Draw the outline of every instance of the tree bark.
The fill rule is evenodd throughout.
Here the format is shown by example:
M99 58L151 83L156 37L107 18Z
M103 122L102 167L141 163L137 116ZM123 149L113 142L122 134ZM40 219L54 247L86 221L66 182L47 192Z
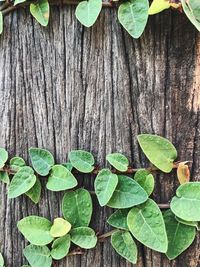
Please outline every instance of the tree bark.
M32 146L42 147L50 150L55 156L57 163L66 161L66 153L73 149L87 149L95 155L96 161L100 166L105 166L105 154L116 151L124 153L129 159L133 167L147 166L147 161L138 146L136 136L140 133L155 133L169 138L178 149L179 159L192 161L191 178L198 181L200 164L200 124L199 117L200 95L200 42L198 33L183 15L168 11L149 19L147 29L140 40L133 40L119 25L116 9L104 9L94 27L86 30L75 18L73 6L54 7L51 14L50 25L46 28L40 27L29 14L28 11L19 11L8 16L5 20L5 32L0 38L0 119L1 123L0 134L0 146L7 148L11 157L16 154L28 160L28 148ZM25 263L22 253L25 243L24 239L18 231L16 225L17 221L28 215L37 214L52 219L57 216L61 216L61 201L63 193L54 193L46 190L43 185L42 199L39 205L34 205L24 196L10 201L7 197L6 185L1 185L0 226L0 251L4 254L7 267L18 267ZM66 267L78 267L85 266L106 267L133 266L115 253L109 242L98 244L97 248L89 251L83 255L68 257L60 262L55 262L53 266ZM139 258L136 267L167 267L172 266L199 267L200 245L198 235L193 245L177 259L170 262L165 256L139 245ZM160 203L168 203L174 194L178 185L175 172L170 175L156 175L156 188L153 198ZM112 210L108 208L100 208L93 196L94 208L92 226L102 234L110 229L106 221ZM93 190L94 178L86 175L79 177L79 184L84 187Z

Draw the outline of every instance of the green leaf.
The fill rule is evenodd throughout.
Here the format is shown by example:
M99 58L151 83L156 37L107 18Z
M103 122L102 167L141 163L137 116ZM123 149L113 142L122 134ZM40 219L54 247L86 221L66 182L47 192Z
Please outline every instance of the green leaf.
M147 192L147 193L149 197L152 193L154 189L155 183L153 175L149 173L150 172L144 169L141 169L137 171L134 176L135 181Z
M32 168L27 166L22 168L14 175L14 176L10 184L8 192L8 197L11 198L15 198L25 193L31 189L34 185L36 181L36 177Z
M14 6L15 6L21 3L26 2L26 0L15 0L14 2Z
M73 168L73 166L70 162L66 162L68 163L61 164L71 172Z
M136 264L137 260L137 247L132 237L129 232L120 231L116 231L118 232L113 233L111 237L111 243L113 247L119 255L126 259L130 262L134 264Z
M5 164L8 159L8 153L4 148L0 148L0 168L3 168Z
M165 0L153 0L153 2L152 2L148 12L149 15L153 15L157 13L161 12L166 9L170 8L170 5L169 1Z
M66 235L71 229L71 224L67 221L62 218L58 218L54 219L54 222L50 230L50 233L52 237L61 237Z
M128 159L123 155L119 153L113 153L111 154L110 154L106 156L106 160L116 169L122 172L123 172L127 171L129 162L128 163Z
M155 135L146 134L142 134L138 136L138 141L140 145L141 148L146 156L150 161L152 163L159 169L164 172L167 173L171 172L173 165L174 160L177 158L177 152L174 146L166 139L162 137Z
M128 208L140 204L144 202L148 199L148 196L145 190L135 181L131 178L123 175L119 175L118 178L118 184L113 194L113 195L107 205L110 207L115 208Z
M109 169L102 169L97 176L95 180L94 187L95 185L95 191L99 202L101 206L102 206L106 205L111 198L118 183L118 177L117 175L112 173Z
M66 220L70 222L73 227L86 226L88 226L90 222L92 214L92 200L90 195L88 191L84 189L78 189L75 191L68 192L64 195L62 203L62 209L63 215Z
M172 198L172 200L170 206L171 209L174 214L184 220L189 221L200 221L200 182L188 182L190 183L181 184L183 185L179 186L176 192L176 196Z
M34 170L40 175L42 176L46 176L48 175L50 170L54 164L54 159L51 153L48 151L44 149L36 148L30 148L29 151L29 153Z
M188 18L191 22L197 29L199 32L200 30L200 9L199 0L192 0L186 1L188 0L181 0L182 6L185 13Z
M70 235L71 233L71 241L75 244L81 247L81 248L90 249L95 247L97 242L97 238L95 234L94 230L88 227L79 227L71 230Z
M39 1L34 4L35 3L31 3L30 6L30 12L35 19L43 26L47 26L49 21L49 17L50 13L48 0L39 0Z
M176 216L175 215L175 219L182 224L190 226L193 226L197 228L198 230L198 222L196 221L186 221Z
M23 253L26 258L31 266L32 267L51 267L52 265L52 259L49 248L46 246L37 246L30 244L32 245L28 245L23 251Z
M34 185L30 190L25 193L35 204L39 203L41 196L41 184L39 178L36 178L36 181Z
M164 222L162 214L156 203L152 200L148 198L147 202L137 207L132 208L128 214L127 221L129 229L135 238L143 244L148 247L154 250L165 253L167 252L168 243L166 231Z
M181 223L176 220L174 214L170 211L172 210L168 210L164 213L164 217L166 228L168 239L168 249L166 254L167 256L170 260L174 259L178 256L189 247L192 243L194 241L196 232L195 227L188 226Z
M53 238L50 234L50 231L52 224L48 219L42 217L36 216L29 216L24 218L18 222L17 226L19 230L30 243L35 245L42 246L43 246L52 242Z
M58 260L62 259L63 258L68 254L70 247L71 243L71 239L69 234L66 235L55 240L52 245L51 255L53 259Z
M15 157L11 159L10 162L10 166L11 170L15 171L19 171L22 167L26 166L26 164L23 158L19 157Z
M47 189L48 189L52 191L60 191L73 188L77 186L77 181L76 179L73 175L68 169L61 165L54 165L52 168L50 175L48 178L48 181L46 185Z
M0 12L0 34L2 34L3 30L3 15L1 11Z
M4 259L2 254L0 252L0 267L4 267Z
M10 183L10 179L8 173L6 172L0 171L0 181L5 182L3 183L9 184Z
M69 153L69 158L72 165L74 167L81 172L85 173L89 173L93 171L94 167L95 166L91 166L94 164L94 158L92 154L86 151L80 150L74 150Z
M89 0L87 1L83 1L78 4L75 14L77 19L81 22L80 23L87 27L89 27L93 25L96 21L102 8L102 0Z
M117 228L121 229L128 230L127 220L127 216L130 209L121 209L123 210L118 210L116 211L112 214L111 215L108 219L107 221L108 223L109 224L114 227Z
M119 21L122 25L133 38L139 38L143 32L147 23L148 17L149 1L147 0L130 0L128 1L123 3L119 6L118 13L118 17Z

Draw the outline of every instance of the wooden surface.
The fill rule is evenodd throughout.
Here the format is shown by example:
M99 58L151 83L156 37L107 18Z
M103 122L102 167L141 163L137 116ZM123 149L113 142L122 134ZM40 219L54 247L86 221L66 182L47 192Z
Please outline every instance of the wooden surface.
M184 17L175 13L166 12L151 19L141 40L133 40L121 28L116 17L117 9L104 9L97 23L90 29L83 28L75 19L73 7L53 8L50 24L46 29L39 26L26 11L19 11L5 18L5 30L0 40L0 145L8 149L10 156L17 154L28 159L27 151L30 146L47 147L56 157L56 162L66 161L66 154L70 149L82 148L93 152L98 163L104 167L106 154L112 151L125 152L134 167L146 166L147 162L138 147L136 137L137 133L155 133L169 138L178 147L179 159L192 161L192 180L198 180L200 164L200 125L199 116L200 94L200 42L197 32ZM17 221L27 215L36 214L50 218L61 215L60 205L63 193L54 193L43 189L41 204L34 206L25 196L9 201L6 195L6 186L1 185L0 193L0 250L5 256L7 267L20 267L25 261L21 254L26 242L16 229ZM53 266L66 267L128 267L133 266L115 254L108 241L82 256L69 257L61 262L57 262ZM139 245L139 258L137 267L189 267L199 267L200 243L198 237L192 247L175 261L169 262L165 256ZM156 190L153 196L158 202L167 203L174 194L177 184L175 173L171 175L156 175ZM108 208L99 208L94 197L94 214L92 224L96 230L102 233L109 230L106 220L112 211ZM92 190L94 177L81 177L79 179L81 185Z

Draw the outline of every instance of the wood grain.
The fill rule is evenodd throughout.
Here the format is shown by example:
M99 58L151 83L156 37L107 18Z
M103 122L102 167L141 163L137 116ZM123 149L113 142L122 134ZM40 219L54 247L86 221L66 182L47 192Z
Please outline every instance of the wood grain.
M95 26L90 29L83 28L76 20L74 14L74 7L53 7L49 27L41 28L26 11L19 11L5 18L5 32L0 38L0 145L7 148L11 157L16 154L22 156L28 161L27 152L30 146L46 147L55 155L57 163L66 161L66 153L72 149L81 148L92 152L100 166L105 165L105 154L114 151L123 152L129 159L133 167L146 166L147 162L138 147L136 137L138 133L155 133L166 137L173 141L179 152L179 159L192 161L192 180L199 180L200 156L200 123L199 119L200 91L200 40L196 31L186 18L174 12L166 12L150 19L148 26L141 39L133 40L119 25L115 9L104 9ZM60 205L63 193L52 193L44 189L42 200L39 205L34 205L23 196L9 202L6 193L6 187L2 184L0 196L1 201L0 210L0 250L4 254L7 267L19 267L26 261L21 254L26 242L16 229L16 222L26 215L37 214L51 218L61 215ZM106 267L133 266L115 254L108 241L98 245L96 249L89 251L82 256L70 257L53 265L59 267ZM192 247L175 261L169 262L165 256L139 245L139 258L137 267L199 267L200 246L199 237L197 237ZM156 190L153 196L157 202L167 203L174 194L178 184L174 173L170 175L156 175ZM92 226L101 233L109 230L106 220L113 210L106 208L99 208L94 197L94 212ZM93 176L79 176L80 185L93 190Z

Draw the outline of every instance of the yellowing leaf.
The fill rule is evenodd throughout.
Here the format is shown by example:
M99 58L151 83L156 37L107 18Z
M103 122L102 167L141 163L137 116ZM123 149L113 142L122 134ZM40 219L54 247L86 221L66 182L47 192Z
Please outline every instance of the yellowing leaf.
M154 0L151 5L148 12L149 15L153 15L157 13L161 12L166 9L170 8L170 4L168 0Z
M66 235L71 229L71 224L67 221L62 218L57 218L53 220L55 221L54 222L52 227L51 228L50 233L52 237L60 237Z
M188 162L182 162L178 164L177 173L178 179L181 185L182 184L189 182L190 178L190 173L188 165L185 164Z

